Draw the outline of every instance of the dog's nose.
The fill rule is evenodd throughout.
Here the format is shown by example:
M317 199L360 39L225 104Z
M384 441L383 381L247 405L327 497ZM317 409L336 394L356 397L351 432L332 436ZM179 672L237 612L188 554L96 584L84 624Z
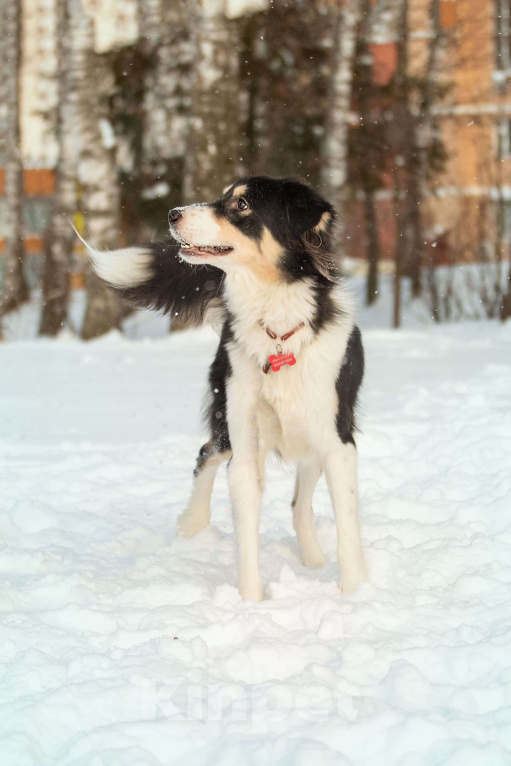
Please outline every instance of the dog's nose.
M171 210L170 209L168 216L169 224L171 224L175 223L182 217L182 213L180 209L179 208L175 208Z

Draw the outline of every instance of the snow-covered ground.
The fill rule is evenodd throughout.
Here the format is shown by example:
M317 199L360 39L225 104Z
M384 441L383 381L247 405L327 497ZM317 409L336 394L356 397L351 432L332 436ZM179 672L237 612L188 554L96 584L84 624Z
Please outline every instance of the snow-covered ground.
M0 345L0 766L227 766L234 765L509 766L511 752L511 324L477 323L454 326L365 331L367 371L362 398L359 446L362 527L371 580L348 598L338 592L334 524L324 482L314 495L319 535L329 560L324 568L310 571L301 565L291 521L292 473L276 464L270 466L261 524L261 563L267 598L260 604L240 601L236 588L235 545L224 470L215 485L212 526L190 541L176 536L176 518L187 502L195 456L201 441L199 414L206 373L217 339L210 330L135 341L114 334L87 345L67 336L55 341L18 340ZM132 321L131 335L141 335L140 320Z

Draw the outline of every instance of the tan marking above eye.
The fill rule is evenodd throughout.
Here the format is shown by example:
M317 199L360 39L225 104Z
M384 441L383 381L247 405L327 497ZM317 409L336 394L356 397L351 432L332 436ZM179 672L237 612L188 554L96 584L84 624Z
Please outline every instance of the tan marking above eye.
M224 195L228 193L232 188L232 184L230 184L224 188L222 192L222 195Z
M320 220L316 226L314 226L314 231L325 231L329 221L330 221L331 217L331 213L327 211L325 211L322 215L320 219Z
M247 192L247 188L248 188L246 184L242 184L235 187L234 190L233 194L237 196L241 196L245 194Z

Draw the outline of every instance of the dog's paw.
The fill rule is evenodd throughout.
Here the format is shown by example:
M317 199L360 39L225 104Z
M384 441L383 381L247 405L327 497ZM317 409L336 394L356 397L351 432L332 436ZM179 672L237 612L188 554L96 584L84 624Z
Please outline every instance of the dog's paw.
M350 572L341 575L339 587L344 596L355 592L360 583L367 580L367 574L365 566L362 566L359 571Z
M186 511L178 517L177 524L178 529L181 535L187 538L191 538L206 527L209 525L209 517L201 516Z
M259 580L252 583L239 583L239 593L243 599L250 599L254 601L259 602L263 600L263 588L261 580Z
M317 568L322 566L326 563L327 559L325 555L321 549L318 545L313 548L306 551L302 551L301 555L302 563L307 567L313 568Z
M354 592L355 592L359 584L359 580L352 579L350 580L344 580L339 583L339 589L343 595L349 595Z

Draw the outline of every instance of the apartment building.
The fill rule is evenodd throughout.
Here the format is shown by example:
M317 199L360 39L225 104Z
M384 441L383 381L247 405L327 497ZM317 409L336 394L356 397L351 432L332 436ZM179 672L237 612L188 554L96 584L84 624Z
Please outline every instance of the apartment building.
M444 95L434 106L435 128L447 154L443 171L429 178L423 213L428 259L437 264L460 260L473 260L483 256L485 237L495 243L497 227L502 244L511 243L511 0L440 0L440 24L442 32L437 76ZM393 3L388 0L376 0L376 8L380 7L381 24L376 30L371 47L374 81L384 85L390 81L397 67L399 20L392 17ZM411 74L424 75L429 49L434 32L430 20L430 0L409 0L410 25L408 43L408 58ZM383 188L376 193L379 230L383 258L392 259L394 254L396 224L396 209L392 179L389 173ZM362 202L353 202L348 230L351 255L363 257L365 252L365 228Z

